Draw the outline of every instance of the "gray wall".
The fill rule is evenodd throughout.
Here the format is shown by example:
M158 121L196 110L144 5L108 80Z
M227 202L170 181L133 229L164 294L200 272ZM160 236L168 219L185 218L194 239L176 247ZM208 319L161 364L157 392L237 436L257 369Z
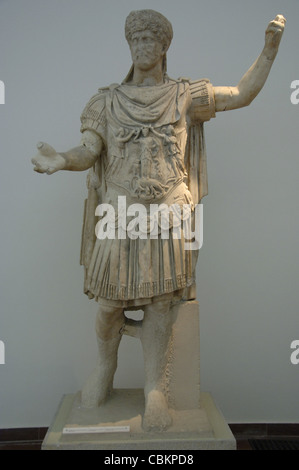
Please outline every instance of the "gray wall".
M267 23L280 12L287 17L287 27L279 53L266 86L249 108L222 114L206 125L209 180L209 195L204 201L204 241L198 264L198 292L201 314L201 389L211 392L228 422L299 422L299 365L292 365L290 343L299 337L298 241L299 217L298 202L299 190L298 127L299 107L290 103L290 83L298 78L299 0L225 0L158 0L84 0L1 0L0 5L0 78L5 84L6 103L0 106L0 124L1 290L0 339L5 343L6 365L0 365L0 427L49 426L63 394L78 391L92 369L96 356L94 322L97 306L83 295L83 268L79 266L79 258L83 203L86 193L85 174L62 172L50 176L34 174L30 161L39 139L48 142L60 151L76 146L80 139L80 114L85 104L98 87L123 80L132 62L122 33L125 17L132 9L153 8L165 14L173 24L175 35L168 57L168 73L174 77L209 78L214 85L235 85L262 50ZM117 387L143 387L143 369L141 347L135 340L125 337L121 345L118 371L115 383Z

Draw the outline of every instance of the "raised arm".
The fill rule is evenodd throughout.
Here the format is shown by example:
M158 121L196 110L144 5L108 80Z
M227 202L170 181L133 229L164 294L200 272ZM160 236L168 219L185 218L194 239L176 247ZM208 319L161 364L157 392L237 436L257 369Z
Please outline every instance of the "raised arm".
M103 146L103 141L99 135L92 131L86 130L83 134L81 141L81 145L66 152L57 153L55 149L46 143L40 142L37 145L38 153L31 160L34 165L34 170L39 173L52 174L60 170L79 171L83 171L93 166L96 160L100 154Z
M286 20L282 15L277 15L275 19L270 22L266 30L265 45L263 51L251 67L242 78L237 86L233 87L224 86L214 87L216 112L237 109L249 105L261 90L266 81L277 53L283 32Z

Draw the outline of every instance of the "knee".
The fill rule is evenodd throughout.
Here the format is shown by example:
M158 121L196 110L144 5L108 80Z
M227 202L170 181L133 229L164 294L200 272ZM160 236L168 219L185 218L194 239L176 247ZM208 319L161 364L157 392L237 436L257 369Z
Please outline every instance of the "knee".
M124 324L125 320L123 309L115 308L111 308L103 306L100 306L97 316L96 321L96 330L97 336L103 340L108 340L116 337L120 335L120 331Z

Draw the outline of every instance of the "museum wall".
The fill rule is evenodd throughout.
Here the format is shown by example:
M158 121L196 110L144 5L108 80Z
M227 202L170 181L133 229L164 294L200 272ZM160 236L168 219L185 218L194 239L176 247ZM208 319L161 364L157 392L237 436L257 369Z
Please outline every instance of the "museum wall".
M291 343L299 339L298 238L299 229L298 146L299 104L291 103L291 82L298 80L299 4L297 0L226 0L158 0L108 0L0 0L0 79L5 85L5 104L0 104L1 280L0 340L5 349L5 364L0 364L0 428L49 426L63 394L79 391L94 366L97 354L94 327L97 305L83 294L83 269L79 264L84 199L87 193L85 173L60 172L51 176L35 174L30 160L36 152L36 142L45 140L61 152L76 146L80 140L80 115L86 103L99 87L123 80L132 64L123 31L126 16L132 9L153 8L166 15L173 25L174 39L168 54L168 72L171 77L209 78L213 85L235 85L262 50L266 25L280 13L288 19L279 52L265 87L249 107L220 114L205 125L208 160L209 194L204 200L204 237L197 268L197 290L200 306L201 390L210 392L229 423L260 422L299 422L299 367ZM115 385L120 388L143 387L143 361L141 347L136 339L124 337L121 345Z

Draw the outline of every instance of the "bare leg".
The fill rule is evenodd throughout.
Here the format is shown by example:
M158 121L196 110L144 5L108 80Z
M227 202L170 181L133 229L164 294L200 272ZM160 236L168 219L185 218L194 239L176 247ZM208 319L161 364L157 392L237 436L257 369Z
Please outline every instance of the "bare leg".
M171 425L172 420L168 408L167 399L164 394L165 374L165 370L167 365L169 345L171 339L172 323L170 312L170 301L161 301L145 307L145 312L142 329L141 339L143 348L145 368L145 411L143 421L143 428L147 431L162 431Z
M82 406L90 408L101 405L105 400L111 391L113 384L113 380L117 365L117 356L119 344L121 339L121 335L120 331L124 323L125 319L123 309L119 308L111 308L104 306L100 306L96 321L96 328L99 356L96 366L82 390L81 397Z

